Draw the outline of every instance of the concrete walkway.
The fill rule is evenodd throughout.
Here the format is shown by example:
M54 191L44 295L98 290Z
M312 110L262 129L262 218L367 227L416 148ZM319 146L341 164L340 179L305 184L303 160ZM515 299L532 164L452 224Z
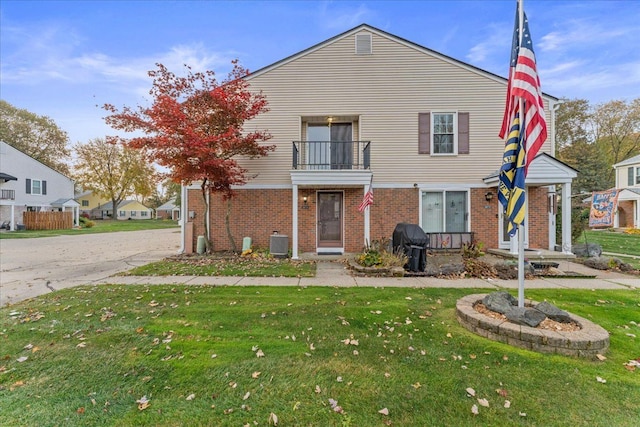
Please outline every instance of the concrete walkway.
M318 261L316 276L311 278L253 277L215 276L211 277L199 276L115 276L93 282L97 284L179 284L225 286L294 286L298 287L317 286L356 287L405 287L424 288L428 287L465 288L518 289L518 280L510 280L470 278L466 279L447 279L432 277L365 277L352 275L342 262L332 261ZM589 289L616 289L621 290L640 289L640 277L614 272L593 270L577 263L568 262L560 267L564 270L597 277L577 278L543 277L525 281L525 288L531 289L542 288Z
M510 280L470 278L466 279L448 279L432 277L366 277L352 275L343 262L336 260L323 259L318 260L316 277L307 278L211 276L134 276L106 275L98 270L95 275L70 275L65 280L61 277L54 283L40 279L37 286L23 281L19 281L0 287L2 306L7 305L65 288L81 285L118 284L144 285L167 284L206 285L215 286L286 286L297 287L320 286L345 287L361 287L462 288L501 289L518 289L518 280ZM607 289L619 290L640 289L640 277L614 272L593 270L578 263L563 261L560 267L562 271L570 271L593 277L583 278L542 277L525 281L525 289L553 288L574 289L590 289L594 290ZM160 259L159 253L150 258L139 254L134 261L128 258L129 267L149 263L151 258ZM6 270L2 275L2 279L8 279Z

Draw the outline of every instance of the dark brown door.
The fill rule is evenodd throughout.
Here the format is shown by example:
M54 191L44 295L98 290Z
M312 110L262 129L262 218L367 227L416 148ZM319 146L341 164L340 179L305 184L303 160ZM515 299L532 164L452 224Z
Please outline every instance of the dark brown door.
M318 223L317 244L319 248L329 248L333 247L338 248L343 248L343 238L342 234L343 226L343 211L342 207L343 201L343 196L342 192L318 192L317 215Z

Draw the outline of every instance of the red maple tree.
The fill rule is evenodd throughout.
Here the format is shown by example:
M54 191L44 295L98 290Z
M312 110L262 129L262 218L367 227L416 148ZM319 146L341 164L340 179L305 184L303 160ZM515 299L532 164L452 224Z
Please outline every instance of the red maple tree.
M259 130L247 131L244 127L245 122L268 110L266 97L261 93L250 92L249 83L244 78L250 73L234 60L232 70L223 82L217 82L214 71L194 72L186 65L186 77L177 76L161 64L156 64L157 69L147 73L154 80L150 93L152 100L151 106L125 107L119 110L111 104L106 104L102 107L110 114L104 120L112 128L126 132L135 132L140 134L129 138L110 137L111 142L120 142L130 147L140 149L158 164L169 169L171 179L184 185L200 181L205 210L203 221L206 251L211 251L207 218L209 214L209 193L221 193L229 203L233 195L232 186L243 185L248 181L247 170L241 167L237 161L238 157L253 158L267 155L275 146L261 144L272 137L268 132ZM235 250L235 244L231 235L227 216L227 230L231 245Z

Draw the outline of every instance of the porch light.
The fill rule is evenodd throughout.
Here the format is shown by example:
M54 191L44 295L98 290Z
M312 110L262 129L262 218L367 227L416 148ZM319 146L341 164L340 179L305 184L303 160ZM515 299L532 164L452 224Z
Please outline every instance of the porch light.
M333 121L333 117L329 116L328 118L327 116L328 127L330 128Z
M485 200L488 202L490 202L493 198L494 197L493 192L489 191L490 192L485 193Z
M309 209L308 203L308 199L307 196L304 196L303 198L303 202L302 209Z

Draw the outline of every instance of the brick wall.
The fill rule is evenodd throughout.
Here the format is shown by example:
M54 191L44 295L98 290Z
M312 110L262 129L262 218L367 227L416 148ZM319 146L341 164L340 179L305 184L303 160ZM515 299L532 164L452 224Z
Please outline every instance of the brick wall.
M288 189L236 190L236 195L231 202L230 225L237 249L241 250L243 237L251 237L254 248L269 248L270 238L273 231L290 236L289 246L292 246L292 224L291 201L292 191ZM391 239L394 228L400 222L419 223L419 189L392 189L376 188L374 192L374 203L371 207L370 240ZM494 198L489 202L485 200L486 189L471 189L470 219L476 240L484 243L485 248L498 247L498 201L494 190ZM341 191L344 195L344 222L345 236L344 247L346 252L360 252L364 245L364 214L357 210L363 196L363 188L345 188L331 191ZM528 192L529 214L529 247L548 248L548 207L546 187L530 188ZM317 189L300 189L298 217L299 253L316 251L316 223ZM218 195L211 195L211 228L210 233L213 250L218 251L231 249L225 226L227 203ZM204 234L203 218L204 208L200 190L189 190L189 211L196 211L196 218L187 220L194 223L193 249L198 236ZM302 201L307 196L307 209Z
M374 189L374 203L371 207L370 236L372 240L379 240L383 238L391 239L394 230L397 224L403 222L408 223L417 224L419 219L419 194L418 189ZM362 189L360 192L360 199L357 203L359 204L363 195Z
M471 190L470 198L471 202L470 217L471 229L474 233L475 240L484 244L484 248L497 248L499 244L498 228L499 224L498 216L499 206L496 189L475 188ZM493 195L492 201L486 201L485 194L490 191Z

